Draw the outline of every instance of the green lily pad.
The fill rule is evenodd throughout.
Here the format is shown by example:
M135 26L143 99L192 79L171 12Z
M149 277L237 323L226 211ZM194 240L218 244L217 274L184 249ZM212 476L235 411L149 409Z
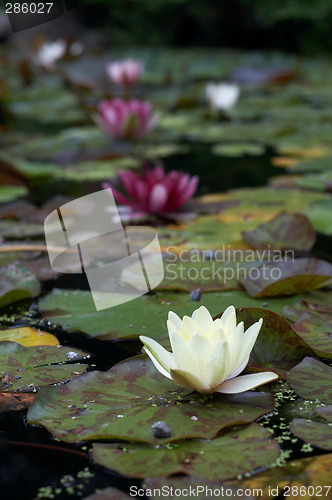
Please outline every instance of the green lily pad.
M139 444L103 444L97 443L93 445L92 458L94 463L115 471L126 476L141 478L147 476L170 476L174 474L181 474L193 475L210 480L223 480L233 478L240 474L252 471L260 467L264 467L276 460L279 454L279 447L277 442L271 438L271 433L258 424L251 424L248 426L230 431L211 441L205 441L189 440L164 446L155 447Z
M182 439L205 438L214 438L220 430L235 425L249 423L273 409L273 397L270 393L253 392L249 391L235 396L192 394L158 372L146 355L130 358L114 366L107 372L91 372L65 385L50 389L44 388L37 396L34 405L30 407L27 419L29 423L43 425L56 437L67 442L74 442L103 439L121 439L152 443L165 443ZM156 438L150 428L157 421L164 421L171 429L170 437Z
M251 247L261 249L261 248L280 249L310 250L315 243L316 239L316 234L306 216L301 214L281 213L276 217L252 231L243 231L242 234L245 240Z
M0 186L0 203L9 202L26 195L28 193L28 189L24 186L4 185L6 186Z
M289 260L278 262L271 262L262 264L252 268L251 273L244 279L240 280L248 293L253 297L265 297L291 295L293 294L321 288L330 284L332 276L332 265L324 261L313 258L301 258L303 259Z
M321 362L307 356L303 361L293 368L290 371L287 375L287 380L296 393L302 397L312 400L316 400L329 404L332 398L332 368Z
M332 358L332 324L316 315L308 313L304 313L300 318L292 327L292 328L313 350L317 355L326 358Z
M27 269L22 265L16 262L14 262L5 266L0 269L0 280L2 284L0 294L0 307L10 303L16 301L29 297L38 295L40 292L40 284L37 278Z
M294 173L319 172L323 170L328 170L332 169L332 157L325 157L321 158L316 158L312 160L300 161L290 168L291 172Z
M252 371L271 370L277 373L284 378L287 371L296 365L306 356L312 355L312 351L308 346L292 329L287 320L272 311L259 308L250 307L237 309L237 322L243 321L246 329L261 318L263 318L263 324L251 354L248 366Z
M327 424L315 422L310 421L296 418L291 422L290 427L291 432L297 437L308 443L312 444L316 447L326 450L332 450L332 437L331 426Z
M0 221L0 234L5 238L24 238L34 236L39 236L44 234L44 229L43 224L39 223L32 223L4 220Z
M253 143L247 142L249 143L235 143L229 144L228 143L222 144L217 144L212 147L212 152L214 155L223 156L240 157L246 154L258 156L263 154L265 150L265 146L263 144Z
M205 305L214 316L224 310L230 305L237 307L245 306L262 307L262 300L250 298L244 291L237 290L202 294L202 300L199 304L191 300L189 294L170 292L159 292L154 295L146 295L124 304L100 311L96 311L90 292L53 289L51 293L39 301L39 308L43 316L54 323L60 325L68 331L81 331L102 340L136 338L140 335L148 335L153 338L158 338L166 332L166 324L168 313L171 309L180 316L189 315L200 305ZM291 304L297 301L296 297L290 298L272 298L266 303L266 307L279 313L286 304Z
M81 374L87 369L88 365L84 364L66 364L73 356L68 353L76 352L75 361L89 357L88 353L75 349L75 352L71 348L60 346L41 346L25 347L17 343L9 341L0 342L0 361L2 373L1 390L5 392L21 391L26 392L31 392L40 387L56 383L67 381Z
M180 257L176 258L175 254L168 257L164 257L164 280L155 288L158 290L180 290L189 292L198 288L204 292L238 289L242 288L237 279L236 274L236 264L206 260L200 255L195 262L187 251L188 258L186 260L184 251Z
M315 230L328 235L332 235L332 221L331 217L332 203L332 199L327 199L329 200L318 201L314 203L304 212L307 216Z

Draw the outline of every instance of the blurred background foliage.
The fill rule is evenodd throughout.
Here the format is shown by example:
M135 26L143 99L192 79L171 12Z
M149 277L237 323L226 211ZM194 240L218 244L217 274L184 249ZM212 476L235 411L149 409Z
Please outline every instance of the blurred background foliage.
M332 0L326 0L80 0L78 10L85 23L89 26L102 27L110 33L114 43L124 45L138 44L142 45L211 46L225 46L245 49L268 48L310 54L321 52L327 52L332 49L331 25L332 21Z

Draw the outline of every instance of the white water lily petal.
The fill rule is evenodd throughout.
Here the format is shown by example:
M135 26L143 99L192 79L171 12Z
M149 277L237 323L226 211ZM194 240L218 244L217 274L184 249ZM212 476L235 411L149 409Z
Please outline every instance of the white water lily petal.
M205 368L209 358L210 358L212 349L211 342L204 336L198 333L194 333L190 338L187 345L191 353L192 358L196 360L197 369L202 377L203 373L204 375Z
M234 306L229 306L225 311L221 317L221 321L223 324L226 335L232 334L234 330L236 327L236 312Z
M210 313L209 312L206 307L202 306L195 310L192 315L192 318L198 326L200 330L207 332L212 326L213 328L213 323L214 323Z
M236 377L244 370L247 365L249 361L249 357L247 357L243 363L233 372L225 379L228 380L232 378Z
M168 378L171 379L173 379L172 378L168 372L162 367L156 359L146 347L143 347L143 349L149 357L157 370L163 375Z
M242 338L242 345L241 354L239 359L239 363L243 363L247 357L248 359L259 334L263 322L262 317L260 320L249 327L243 335Z
M166 372L170 373L170 370L175 367L174 357L172 353L169 352L154 340L148 337L140 336L140 339L146 348L158 362Z
M206 384L199 378L193 374L182 370L176 369L171 371L171 376L174 381L179 385L188 389L194 389L200 392L210 392L210 387Z
M168 315L168 322L174 326L175 328L180 329L182 324L182 320L181 319L177 314L172 311L170 311Z
M187 371L191 371L196 372L197 366L195 359L192 355L191 351L188 347L188 343L178 332L171 330L169 333L170 340L174 358L174 368L179 368L183 369Z
M210 357L207 361L205 375L205 379L210 387L214 387L219 385L220 380L224 380L226 378L229 371L229 344L226 342L220 342L214 349Z
M246 375L241 376L224 381L220 386L215 389L216 392L227 394L235 394L247 391L269 382L271 382L277 379L278 375L272 372L262 372Z

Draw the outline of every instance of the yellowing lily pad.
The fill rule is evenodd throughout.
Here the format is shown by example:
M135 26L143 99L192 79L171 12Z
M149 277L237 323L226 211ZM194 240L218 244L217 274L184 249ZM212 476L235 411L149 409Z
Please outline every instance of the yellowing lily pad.
M19 328L13 328L5 330L0 330L0 341L11 341L16 342L24 346L52 345L59 345L58 339L53 335L47 332L37 329L29 327L21 327Z

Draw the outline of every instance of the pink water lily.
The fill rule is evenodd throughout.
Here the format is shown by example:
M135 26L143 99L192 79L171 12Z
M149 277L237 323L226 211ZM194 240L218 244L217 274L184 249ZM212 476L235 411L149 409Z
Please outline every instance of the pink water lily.
M121 99L114 99L112 100L105 100L101 101L98 107L98 113L95 117L97 124L108 134L116 138L130 139L142 136L148 133L155 128L159 120L158 115L152 113L152 107L151 103L134 99L128 101Z
M131 59L121 61L116 61L109 63L106 67L106 71L111 81L117 85L121 85L126 87L130 87L135 86L140 76L144 70L144 65L139 61Z
M123 205L129 206L134 213L138 216L149 214L161 216L170 216L190 198L192 197L196 190L199 178L196 176L191 177L188 173L173 170L166 174L162 166L158 165L153 168L144 168L141 175L130 170L119 172L119 180L124 189L125 194L123 194L108 183L103 183L104 188L111 188L116 201Z

